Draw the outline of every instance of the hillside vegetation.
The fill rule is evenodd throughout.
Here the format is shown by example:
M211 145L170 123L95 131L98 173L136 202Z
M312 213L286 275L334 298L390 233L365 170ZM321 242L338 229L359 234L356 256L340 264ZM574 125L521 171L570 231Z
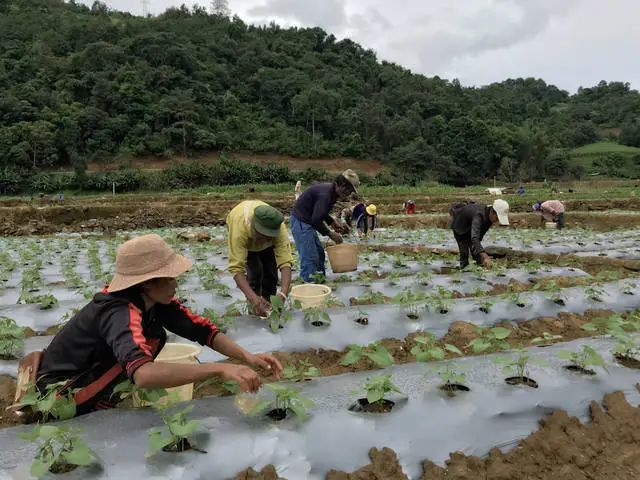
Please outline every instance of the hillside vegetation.
M570 162L569 150L601 140L602 129L621 129L620 140L640 147L640 95L625 82L604 82L571 95L539 79L513 79L479 88L465 88L458 81L417 75L397 65L377 60L375 53L347 39L341 41L319 28L256 27L245 24L241 19L209 14L202 8L172 8L157 17L143 18L112 11L98 1L91 7L59 0L6 0L0 3L0 164L5 176L35 174L50 167L74 167L76 174L70 184L86 187L86 162L95 160L137 156L193 156L212 151L241 151L309 157L353 157L384 161L392 173L379 173L375 183L415 183L424 179L457 184L473 184L496 175L506 181L578 176L584 173L582 164Z

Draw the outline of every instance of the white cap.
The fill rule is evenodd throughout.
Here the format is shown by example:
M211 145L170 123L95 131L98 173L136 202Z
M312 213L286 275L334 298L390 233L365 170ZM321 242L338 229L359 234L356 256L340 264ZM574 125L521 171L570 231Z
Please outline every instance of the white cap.
M504 200L500 199L496 199L492 206L498 217L500 225L509 225L508 212L509 214L509 204Z

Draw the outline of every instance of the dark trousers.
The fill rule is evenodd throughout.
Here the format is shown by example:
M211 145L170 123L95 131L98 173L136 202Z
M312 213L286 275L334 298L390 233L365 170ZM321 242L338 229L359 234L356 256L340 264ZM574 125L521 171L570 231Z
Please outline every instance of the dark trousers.
M470 234L464 235L459 235L454 232L454 236L457 242L459 250L460 268L465 268L469 263L469 259L471 247L471 238ZM473 257L477 264L481 264L480 255Z
M276 295L278 282L278 270L273 246L259 252L249 252L247 258L247 278L250 285L256 294L270 301L271 296Z
M565 213L559 213L557 216L555 222L556 220L557 229L561 230L562 229L563 229L565 225L564 214Z

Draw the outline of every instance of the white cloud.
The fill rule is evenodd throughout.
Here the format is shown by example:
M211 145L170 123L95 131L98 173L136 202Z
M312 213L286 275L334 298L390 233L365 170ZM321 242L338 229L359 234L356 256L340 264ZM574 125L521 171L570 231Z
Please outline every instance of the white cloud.
M425 75L460 79L463 84L481 85L511 77L538 77L573 92L580 86L595 85L600 79L630 81L636 88L640 87L640 63L636 60L640 45L640 31L635 21L640 15L640 3L635 0L485 0L407 0L392 2L388 0L229 0L230 9L248 22L265 23L272 21L285 25L320 26L339 38L348 37L368 48L374 49L381 59L392 61ZM140 2L133 3L129 0L113 0L105 2L114 8L140 13ZM179 5L182 1L150 0L151 12L159 13L171 5ZM187 5L209 3L184 0Z

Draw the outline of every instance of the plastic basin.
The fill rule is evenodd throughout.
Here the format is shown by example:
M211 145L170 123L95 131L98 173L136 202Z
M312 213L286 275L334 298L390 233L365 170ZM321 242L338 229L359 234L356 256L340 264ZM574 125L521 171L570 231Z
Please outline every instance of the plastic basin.
M305 284L292 287L290 295L294 301L297 300L301 303L303 309L310 308L319 308L326 307L328 298L332 292L331 288L325 285L315 284Z

